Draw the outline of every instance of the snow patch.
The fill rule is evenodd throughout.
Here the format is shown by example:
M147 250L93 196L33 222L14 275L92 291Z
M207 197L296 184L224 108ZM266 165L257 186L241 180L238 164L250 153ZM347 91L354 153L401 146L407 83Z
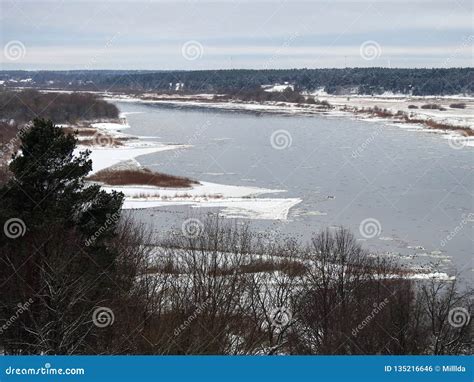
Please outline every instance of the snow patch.
M261 86L264 91L269 92L282 92L289 88L289 89L294 90L294 85L287 82L283 83L285 84L279 84L267 85L263 85Z
M230 218L265 219L271 219L286 220L291 208L302 201L298 198L256 198L257 195L286 192L282 190L275 190L262 188L242 186L225 185L207 182L199 182L201 183L189 188L166 188L151 186L107 186L102 188L108 192L114 190L123 192L126 197L124 209L137 209L183 205L187 205L196 208L221 208L222 216Z

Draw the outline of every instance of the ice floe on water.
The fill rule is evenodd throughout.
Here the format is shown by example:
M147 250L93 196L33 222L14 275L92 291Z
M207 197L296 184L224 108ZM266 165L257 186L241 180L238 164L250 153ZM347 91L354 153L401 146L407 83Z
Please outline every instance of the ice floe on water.
M287 220L290 209L302 201L297 198L246 198L224 197L221 199L204 196L190 199L177 196L175 197L161 199L151 198L139 199L127 198L124 204L124 209L135 209L160 207L186 205L195 208L220 208L220 216L231 218L260 219L267 220ZM120 188L120 191L127 191Z
M207 182L201 182L195 186L187 188L169 188L150 186L106 186L102 188L108 191L116 190L124 193L126 197L124 209L138 209L186 205L195 208L199 207L210 208L220 208L222 216L233 218L262 219L275 219L286 220L290 209L302 201L297 198L257 198L258 195L285 192L281 190L274 190L254 187L225 185Z
M115 131L124 129L128 129L131 127L127 124L123 123L100 122L99 123L95 123L91 124L92 127L98 129Z

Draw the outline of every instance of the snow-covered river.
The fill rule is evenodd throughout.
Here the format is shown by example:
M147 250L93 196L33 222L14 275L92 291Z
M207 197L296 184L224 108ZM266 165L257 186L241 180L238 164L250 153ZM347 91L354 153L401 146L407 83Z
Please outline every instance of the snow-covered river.
M117 101L117 106L125 113L131 128L126 132L162 142L193 145L185 150L160 152L140 157L138 162L153 170L215 183L287 190L278 196L285 198L299 198L303 201L292 208L286 221L272 220L250 220L255 229L275 234L283 233L297 236L305 241L314 232L331 226L344 226L350 228L367 249L400 256L410 263L439 263L442 269L449 270L455 266L465 277L472 278L473 231L474 149L451 144L439 134L416 131L384 123L314 116L291 116L227 112L213 110L180 108ZM161 231L181 222L183 218L202 214L206 210L177 206L136 211L141 220L153 223L156 230Z

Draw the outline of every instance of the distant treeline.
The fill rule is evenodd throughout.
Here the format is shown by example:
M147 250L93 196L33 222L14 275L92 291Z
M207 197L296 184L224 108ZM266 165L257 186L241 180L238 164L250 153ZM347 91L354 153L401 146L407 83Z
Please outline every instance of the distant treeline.
M293 84L298 91L312 91L323 88L327 93L336 94L356 93L361 94L378 94L388 92L417 95L437 95L474 94L474 68L424 69L352 68L344 69L296 69L274 70L216 70L194 71L42 71L36 72L14 71L0 71L0 79L8 85L19 85L33 87L66 88L71 89L143 92L148 91L173 91L177 88L185 92L232 92L253 89L257 86L287 82Z
M71 94L59 93L41 93L35 90L25 90L20 92L12 91L0 91L0 120L7 121L13 120L17 123L22 123L27 122L39 117L51 119L58 123L73 123L79 120L92 120L104 118L117 118L119 113L116 106L100 99L94 95L85 93L75 93Z
M245 101L249 101L266 102L270 101L279 102L287 102L296 103L315 102L313 97L306 98L298 92L288 87L284 91L278 92L270 92L266 91L260 87L252 89L247 89L240 91L231 91L228 95L222 96L215 96L215 99L227 99L225 98L237 99Z

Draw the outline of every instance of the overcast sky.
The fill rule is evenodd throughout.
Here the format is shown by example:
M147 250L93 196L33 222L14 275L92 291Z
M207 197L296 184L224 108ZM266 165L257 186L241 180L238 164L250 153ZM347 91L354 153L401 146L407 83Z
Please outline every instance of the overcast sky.
M311 1L275 0L257 1L227 0L221 1L97 0L93 1L73 0L50 1L34 0L0 0L1 47L1 69L179 69L254 68L310 68L356 66L433 67L472 66L474 36L473 27L473 2L469 0L407 1Z

